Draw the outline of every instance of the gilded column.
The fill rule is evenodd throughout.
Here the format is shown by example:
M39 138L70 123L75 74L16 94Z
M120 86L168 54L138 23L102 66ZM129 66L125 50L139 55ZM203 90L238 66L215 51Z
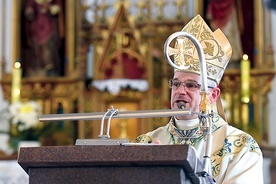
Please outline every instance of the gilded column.
M11 38L11 51L12 49L10 61L12 62L12 88L11 101L12 103L16 102L20 100L20 94L21 80L22 74L21 63L17 61L20 56L20 30L21 29L20 24L20 11L21 1L13 0L12 1L12 13L11 17L12 23L11 27L12 33Z
M66 56L68 59L68 65L66 69L66 77L74 72L75 58L75 20L76 2L75 0L67 0L65 5L66 7Z
M255 42L254 44L256 49L257 47L258 55L257 53L254 59L255 59L255 67L261 67L263 63L263 49L265 48L264 45L264 36L263 38L264 32L264 23L263 8L265 8L261 5L264 3L260 0L254 0L254 21L255 21L254 28L254 37Z
M20 18L20 11L21 1L13 0L12 1L12 22L11 20L12 25L11 26L12 34L11 39L12 37L12 50L11 61L15 62L19 57L20 59L20 39L21 41L20 34L21 25ZM13 64L12 65L13 67Z

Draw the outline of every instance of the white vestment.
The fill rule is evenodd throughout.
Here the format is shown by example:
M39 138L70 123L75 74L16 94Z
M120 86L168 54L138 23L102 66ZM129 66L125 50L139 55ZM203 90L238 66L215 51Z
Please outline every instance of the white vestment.
M263 174L262 170L263 164L263 157L260 148L255 140L248 134L236 128L229 125L219 116L215 116L212 130L213 139L211 155L212 174L217 184L244 184L248 183L253 184L263 184ZM157 142L161 144L185 144L192 145L196 150L199 159L201 162L204 154L204 146L205 142L203 138L202 132L199 126L199 120L191 121L175 120L173 117L168 124L153 131L139 136L132 142L137 143L153 143Z

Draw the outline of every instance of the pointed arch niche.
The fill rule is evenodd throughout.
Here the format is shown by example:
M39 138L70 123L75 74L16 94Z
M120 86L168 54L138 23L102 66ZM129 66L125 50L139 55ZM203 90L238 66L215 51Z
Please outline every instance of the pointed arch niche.
M97 27L93 27L93 29L99 30L100 39L93 42L95 48L94 65L94 73L92 83L92 89L90 95L93 100L92 105L92 111L105 111L112 106L116 109L129 111L143 109L147 109L148 104L146 102L148 98L149 82L148 65L146 62L146 57L142 56L139 46L139 41L134 34L135 30L130 21L124 6L122 4L118 9L116 14L109 27L105 27L101 26ZM129 119L121 120L113 119L111 125L111 138L127 138L131 140L133 139L144 130L143 126L147 126L146 123L140 123L146 120L136 119ZM88 136L96 137L99 133L99 121L95 121L90 124L92 132Z
M121 89L125 89L128 88L132 90L137 90L141 92L147 91L149 87L148 82L145 78L145 72L146 70L144 62L141 58L142 57L136 54L137 53L132 54L131 52L115 52L106 63L103 64L99 70L101 74L102 79L93 81L93 86L99 90L103 91L107 90L110 94L116 95L120 93Z

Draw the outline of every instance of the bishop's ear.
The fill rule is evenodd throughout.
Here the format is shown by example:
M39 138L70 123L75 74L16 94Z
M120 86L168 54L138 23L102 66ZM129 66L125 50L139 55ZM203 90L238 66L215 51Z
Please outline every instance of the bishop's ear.
M217 87L213 88L212 89L210 92L210 104L211 104L215 103L220 95L220 89Z

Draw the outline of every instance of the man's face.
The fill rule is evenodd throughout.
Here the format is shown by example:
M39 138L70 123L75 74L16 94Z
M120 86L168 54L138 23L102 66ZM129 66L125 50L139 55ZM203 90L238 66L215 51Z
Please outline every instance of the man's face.
M176 72L174 75L173 79L176 79L182 82L181 85L176 89L172 88L171 95L171 108L174 109L178 109L178 103L182 101L186 104L186 109L190 109L194 112L199 112L201 99L200 90L200 88L189 89L188 86L183 86L183 82L190 81L197 82L195 83L201 84L201 78L199 75L191 73L180 72ZM177 117L177 119L187 120L190 119L194 119L198 117L198 115L194 114L193 114L189 116Z

